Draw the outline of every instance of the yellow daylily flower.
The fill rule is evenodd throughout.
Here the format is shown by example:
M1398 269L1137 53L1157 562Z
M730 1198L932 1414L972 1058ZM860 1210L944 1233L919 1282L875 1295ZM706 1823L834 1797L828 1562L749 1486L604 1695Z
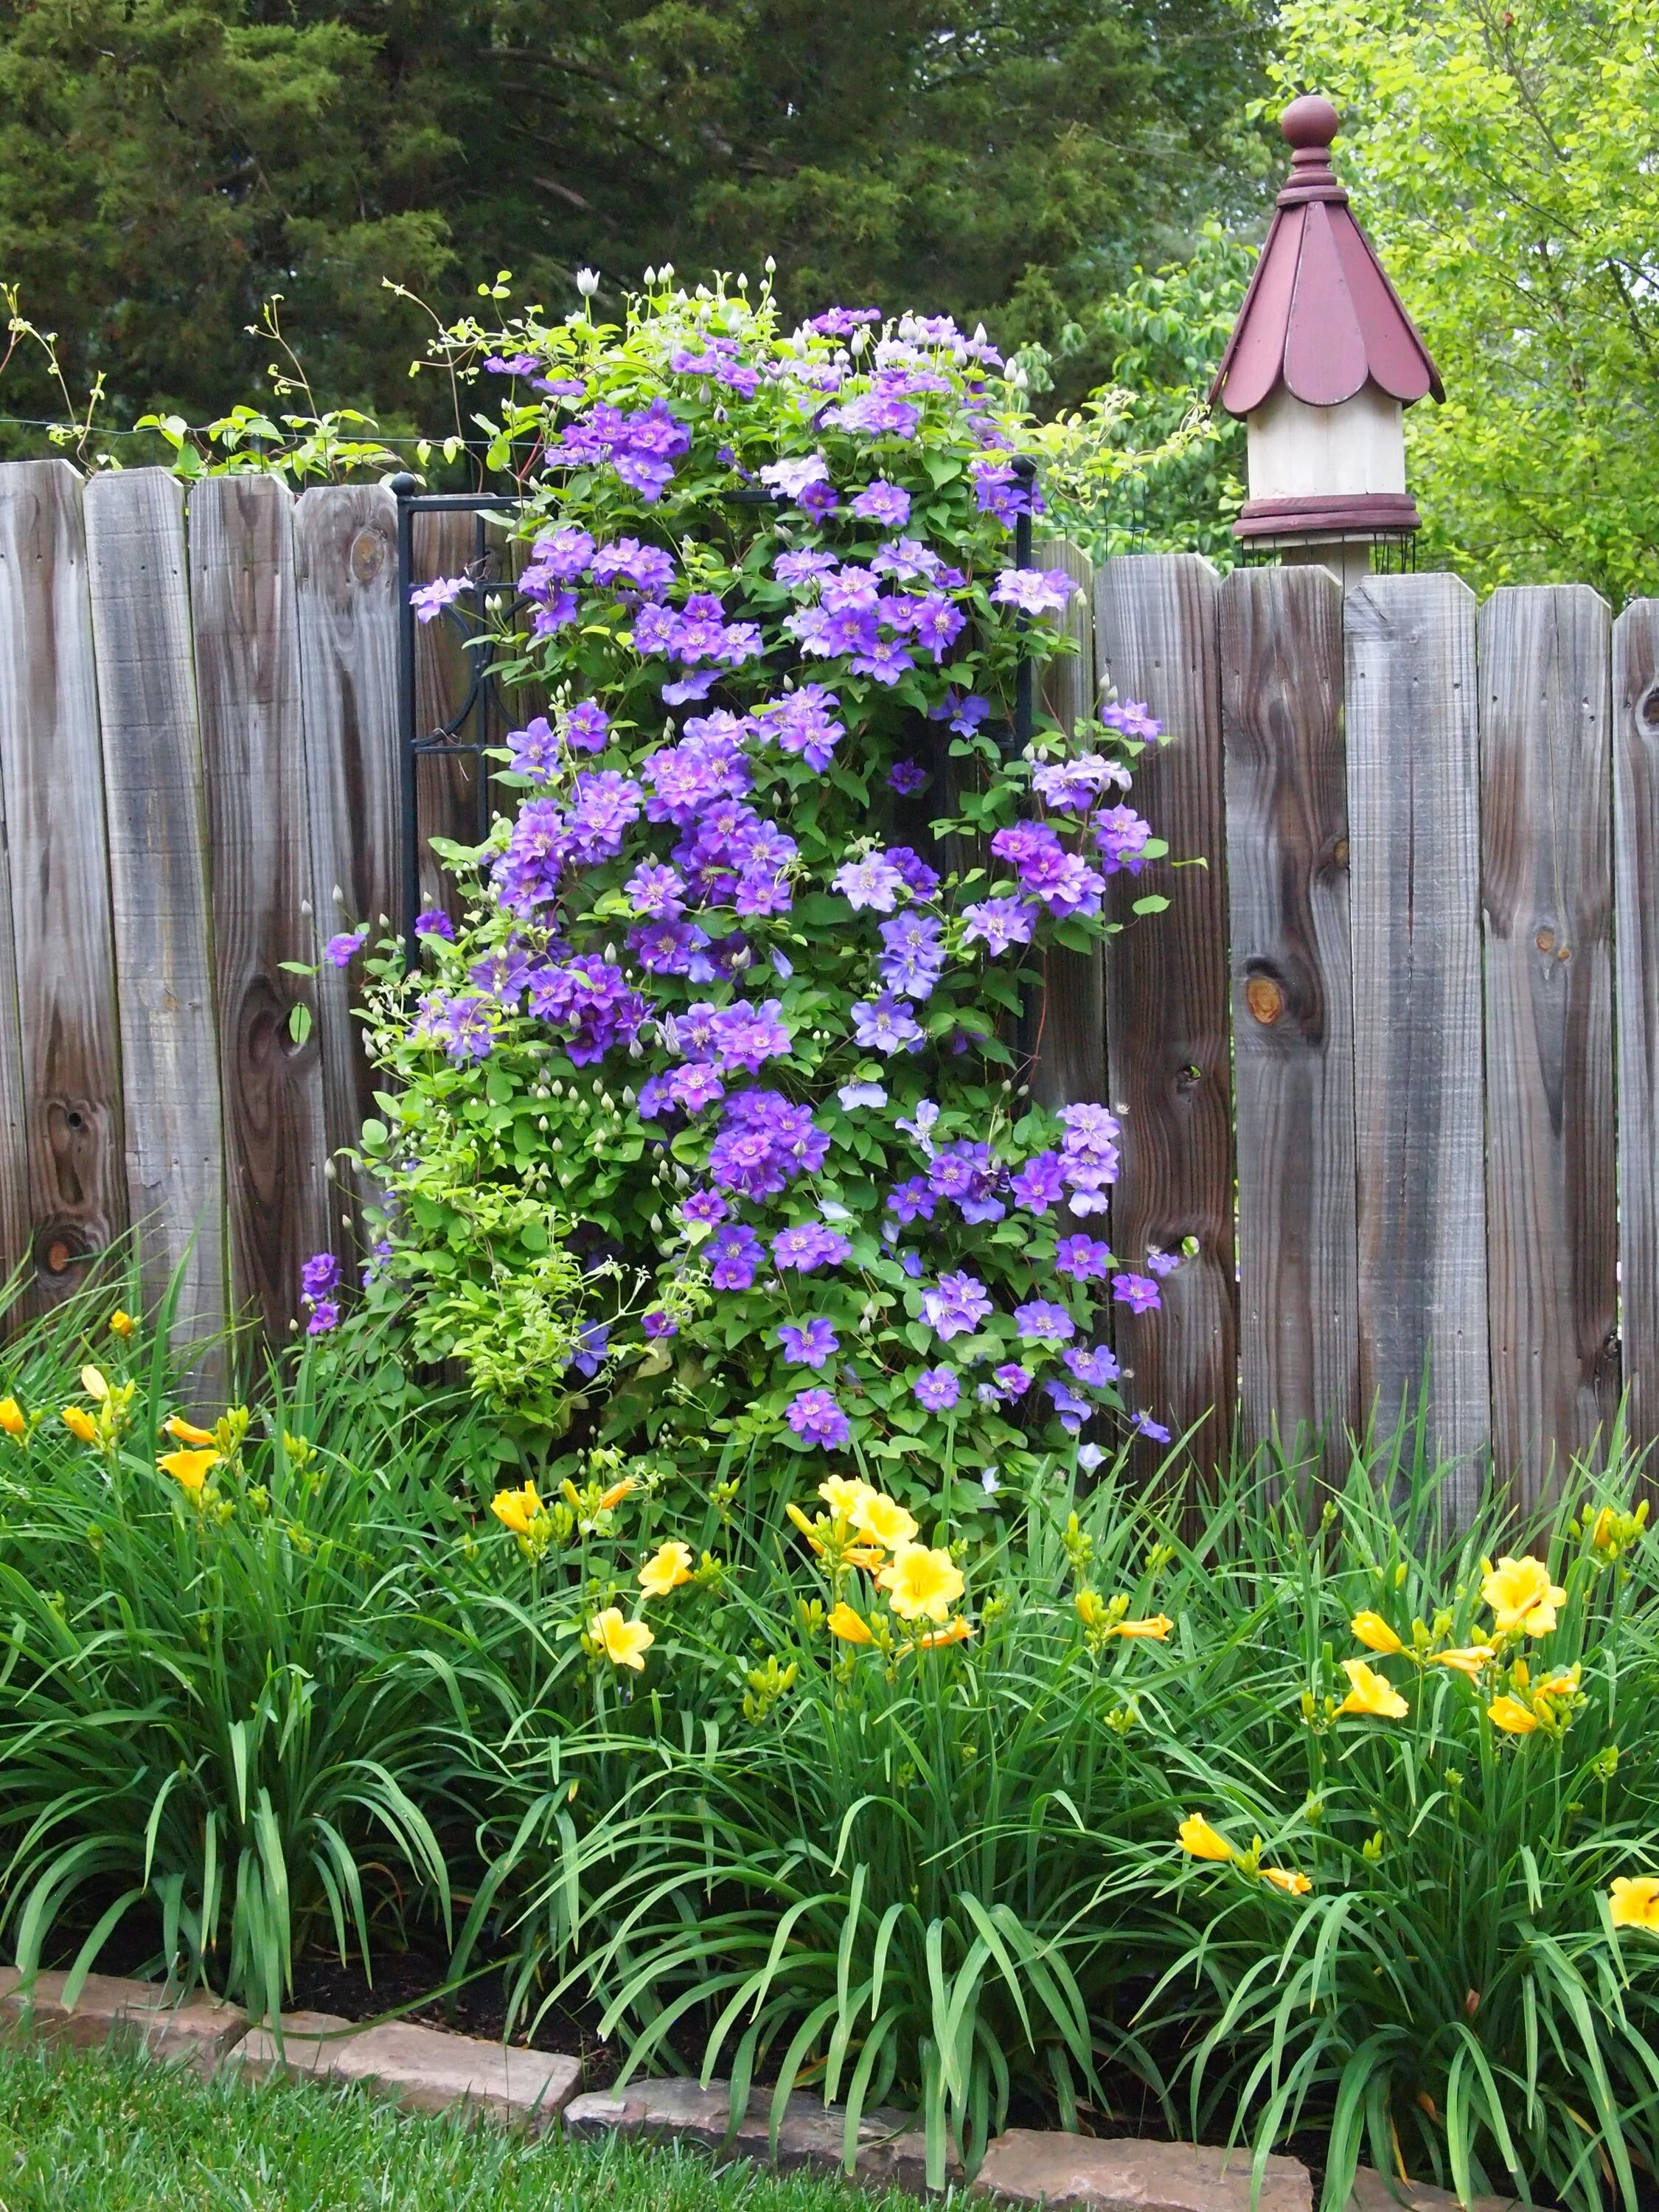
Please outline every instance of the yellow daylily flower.
M1108 1635L1131 1638L1166 1639L1175 1626L1169 1617L1160 1614L1140 1620L1125 1620L1114 1624L1104 1632Z
M599 1510L613 1510L637 1486L632 1478L626 1478L607 1488L599 1498Z
M1261 1869L1261 1879L1288 1894L1301 1895L1310 1893L1312 1886L1310 1878L1301 1871L1273 1867L1265 1867Z
M1194 1814L1183 1819L1178 1827L1178 1839L1182 1850L1189 1855L1203 1860L1223 1862L1231 1861L1235 1856L1234 1846L1200 1815Z
M158 1462L160 1468L179 1482L181 1487L193 1498L199 1497L210 1468L220 1463L221 1455L216 1450L197 1449L181 1449L162 1455Z
M1609 1893L1610 1917L1614 1926L1628 1926L1659 1930L1659 1876L1614 1877Z
M110 1316L107 1326L111 1334L124 1340L130 1338L133 1334L137 1326L134 1317L121 1309L118 1309Z
M216 1442L215 1431L198 1427L179 1414L173 1414L163 1425L165 1431L179 1443L199 1447L212 1445Z
M590 1623L590 1633L594 1644L614 1665L643 1672L645 1654L656 1640L652 1631L643 1621L628 1622L618 1607L613 1606L600 1612Z
M1362 1660L1350 1659L1340 1662L1352 1686L1337 1710L1339 1713L1396 1719L1405 1717L1409 1710L1407 1700L1382 1676Z
M890 1609L902 1620L914 1620L926 1618L943 1626L952 1605L964 1594L965 1579L946 1550L908 1543L901 1546L878 1577L878 1586L887 1592Z
M107 1400L110 1394L110 1387L106 1378L95 1366L89 1364L82 1367L80 1375L81 1386L86 1395L100 1403Z
M894 1500L872 1489L867 1489L854 1508L851 1516L854 1527L874 1543L893 1551L916 1540L919 1527L914 1517Z
M491 1500L491 1511L509 1530L520 1536L528 1535L532 1522L544 1509L534 1482L527 1480L521 1489L503 1491L495 1494Z
M1540 1697L1562 1697L1576 1694L1580 1688L1581 1668L1576 1663L1569 1668L1559 1668L1535 1685L1533 1692L1534 1699Z
M862 1500L871 1494L870 1486L860 1479L832 1474L818 1486L818 1494L825 1502L835 1518L853 1521Z
M1452 1647L1431 1656L1428 1663L1445 1667L1462 1674L1472 1680L1477 1678L1482 1668L1491 1662L1494 1655L1491 1648L1484 1646Z
M947 1621L944 1626L923 1635L919 1640L920 1648L925 1650L944 1647L970 1640L975 1632L971 1625L959 1615Z
M1483 1576L1482 1599L1493 1610L1495 1632L1501 1634L1519 1631L1530 1635L1543 1635L1555 1628L1557 1610L1566 1600L1565 1589L1551 1583L1548 1570L1542 1562L1529 1556L1518 1559L1505 1556Z
M1379 1614L1371 1611L1362 1611L1351 1620L1351 1632L1358 1641L1370 1650L1382 1656L1393 1656L1401 1653L1405 1648L1401 1638Z
M1494 1724L1504 1732L1522 1735L1534 1731L1539 1724L1537 1718L1527 1707L1508 1695L1501 1695L1493 1699L1487 1708L1488 1716Z
M27 1419L15 1397L9 1395L0 1400L0 1430L15 1438L20 1439L27 1436L28 1425Z
M93 1419L81 1407L68 1407L63 1409L61 1418L71 1434L84 1443L94 1444L98 1441L98 1430Z
M1595 1548L1605 1551L1612 1548L1615 1540L1615 1517L1611 1508L1604 1505L1598 1512L1590 1531L1590 1541Z
M854 1644L868 1645L875 1642L874 1635L866 1621L846 1601L840 1601L832 1609L827 1618L827 1627L833 1637Z
M647 1596L660 1597L692 1579L692 1555L690 1547L681 1540L670 1540L661 1544L653 1556L641 1565L637 1575L638 1584Z

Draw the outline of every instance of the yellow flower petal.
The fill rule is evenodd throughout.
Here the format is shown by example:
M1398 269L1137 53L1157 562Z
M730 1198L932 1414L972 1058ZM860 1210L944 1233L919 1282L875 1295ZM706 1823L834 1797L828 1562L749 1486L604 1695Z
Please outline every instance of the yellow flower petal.
M1235 1856L1234 1847L1202 1816L1195 1814L1184 1818L1179 1825L1177 1834L1182 1849L1189 1855L1200 1859L1221 1862L1231 1861Z
M96 1443L98 1438L98 1431L94 1420L81 1407L68 1407L62 1410L62 1419L71 1434L86 1444Z
M1502 1635L1517 1632L1542 1636L1555 1628L1557 1608L1566 1601L1565 1589L1552 1583L1545 1563L1529 1556L1518 1559L1504 1556L1483 1578L1482 1598L1493 1611L1495 1632Z
M88 1364L82 1369L80 1375L81 1388L88 1396L100 1403L109 1397L109 1385L101 1372L94 1366Z
M1273 1867L1265 1867L1261 1869L1261 1879L1288 1894L1299 1895L1310 1893L1312 1886L1310 1878L1301 1871Z
M1431 1656L1428 1663L1445 1667L1462 1674L1471 1680L1476 1679L1483 1668L1490 1662L1493 1656L1491 1647L1471 1646L1468 1647L1452 1647Z
M832 1474L818 1486L818 1494L827 1504L833 1517L852 1521L862 1499L870 1494L870 1486L860 1479Z
M1562 1697L1576 1694L1580 1687L1581 1668L1576 1662L1571 1668L1556 1670L1535 1685L1533 1692L1534 1699L1540 1697Z
M216 1450L198 1449L180 1449L163 1455L158 1461L159 1467L179 1483L192 1497L200 1494L211 1468L220 1463L221 1455Z
M134 1317L118 1308L110 1317L107 1326L111 1333L124 1340L131 1337L137 1326Z
M623 1480L608 1487L601 1495L599 1501L599 1510L611 1510L619 1504L637 1486L631 1478Z
M1525 1706L1509 1695L1501 1695L1492 1700L1487 1708L1488 1716L1496 1726L1505 1732L1521 1735L1534 1732L1539 1725L1536 1717Z
M852 1515L854 1527L873 1542L891 1551L915 1540L919 1526L911 1514L890 1498L869 1489L857 1504Z
M1614 1877L1609 1893L1610 1917L1614 1926L1628 1926L1659 1929L1659 1877L1644 1875L1635 1877Z
M1370 1650L1382 1656L1397 1655L1404 1650L1402 1640L1389 1624L1374 1611L1362 1611L1351 1620L1351 1632L1358 1641Z
M832 1636L854 1644L868 1645L874 1643L874 1636L866 1621L846 1601L840 1601L833 1608L827 1618L827 1626Z
M544 1510L535 1484L527 1480L521 1489L499 1492L491 1500L491 1511L511 1532L521 1536L528 1535L532 1522Z
M629 1622L617 1607L605 1608L590 1622L590 1633L594 1643L613 1665L643 1672L645 1653L655 1641L653 1633L643 1621Z
M887 1592L890 1609L905 1621L925 1618L943 1626L951 1606L963 1595L965 1579L946 1550L908 1543L900 1546L878 1578L878 1585Z
M1140 1620L1125 1620L1115 1624L1107 1630L1106 1634L1129 1638L1166 1639L1171 1632L1174 1624L1169 1617L1161 1614Z
M1406 1717L1409 1711L1408 1702L1382 1676L1363 1661L1350 1658L1341 1663L1352 1686L1337 1710L1340 1714L1399 1719Z
M689 1545L678 1539L665 1541L639 1571L636 1581L647 1596L665 1596L674 1589L692 1579L692 1554Z
M197 1426L180 1415L173 1414L163 1425L166 1432L179 1443L202 1447L214 1444L216 1441L214 1431Z
M15 1438L22 1438L27 1433L27 1421L18 1402L14 1397L9 1395L0 1400L0 1429Z
M969 1641L975 1632L972 1626L959 1615L950 1620L942 1627L925 1634L919 1640L921 1649L927 1650L947 1646Z

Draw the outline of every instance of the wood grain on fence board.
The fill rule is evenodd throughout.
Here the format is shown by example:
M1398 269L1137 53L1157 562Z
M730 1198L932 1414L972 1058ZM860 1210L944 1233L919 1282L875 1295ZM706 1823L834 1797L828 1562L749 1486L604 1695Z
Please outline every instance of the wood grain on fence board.
M304 1257L328 1240L325 1125L319 1034L296 1043L290 1032L290 1009L310 988L281 965L315 958L314 935L301 903L313 896L290 493L274 477L212 477L195 486L189 502L189 556L211 872L234 1301L239 1311L252 1303L271 1337L281 1340L299 1309L299 1271Z
M1427 1377L1429 1449L1462 1462L1443 1502L1453 1518L1470 1516L1484 1477L1480 1456L1490 1441L1480 920L1479 721L1474 594L1448 573L1366 578L1346 599L1346 729L1353 973L1360 1413L1384 1433L1416 1410Z
M434 836L469 846L478 842L478 763L468 756L426 756L416 762L416 807L422 908L443 907L459 920L460 909L454 882L431 853L429 841ZM416 638L416 712L419 734L423 737L442 730L458 714L471 690L477 659L465 645L473 626L467 613L459 621L445 612L430 623L417 624ZM480 558L479 517L462 511L442 510L414 514L412 557L415 582L470 572ZM469 611L474 603L465 598L459 605Z
M1494 1449L1497 1465L1528 1500L1540 1495L1572 1453L1609 1428L1618 1398L1610 861L1609 621L1607 605L1586 586L1500 588L1480 614L1483 896L1486 930L1488 1218Z
M295 566L303 708L319 932L321 937L366 924L374 944L386 923L401 926L398 696L397 514L394 495L382 487L318 487L302 493L295 510ZM374 1080L351 1006L361 967L343 972L324 963L317 991L327 1139L331 1154L357 1141L363 1120L373 1112ZM337 1202L332 1208L331 1243L347 1257L351 1240ZM364 1178L356 1183L360 1204L374 1197L373 1183ZM334 1188L343 1194L356 1181L343 1170Z
M209 1343L215 1376L228 1316L224 1240L224 1153L211 957L201 765L186 562L183 486L166 469L145 468L94 477L83 493L117 946L127 1189L147 1306L153 1312L178 1270L177 1340Z
M1635 1447L1651 1452L1659 1441L1659 599L1629 604L1614 625L1613 645L1616 1002L1618 1047L1617 1081L1621 1340L1629 1434ZM1657 1466L1647 1469L1650 1483L1659 1474Z
M64 459L12 463L0 470L0 773L3 773L27 1158L33 1272L27 1304L39 1310L57 1302L84 1279L84 1263L127 1224L108 863L95 679L80 478Z
M1078 1101L1104 1101L1107 1091L1102 953L1098 946L1081 953L1055 946L1045 956L1045 986L1036 1020L1035 1059L1030 1077L1036 1101L1051 1108ZM1036 566L1064 569L1082 586L1062 619L1062 629L1078 644L1078 653L1050 660L1040 673L1040 703L1068 732L1091 711L1095 698L1092 600L1094 569L1090 556L1064 540L1048 540L1033 547Z
M1342 591L1329 571L1314 566L1236 571L1220 586L1220 624L1237 1133L1243 1412L1249 1441L1274 1437L1299 1455L1322 1436L1322 1464L1333 1475L1346 1462L1346 1435L1358 1417L1352 1009L1342 699Z
M3 778L0 776L0 1284L10 1281L22 1267L29 1249L30 1220L27 1150L21 1036L19 1031L8 831L5 817ZM0 1334L6 1330L9 1316L0 1311Z
M1125 1107L1122 1170L1112 1206L1114 1247L1126 1264L1139 1269L1150 1245L1172 1249L1188 1234L1199 1239L1200 1253L1165 1282L1160 1312L1116 1317L1116 1343L1133 1374L1131 1400L1180 1433L1201 1420L1191 1448L1200 1467L1213 1470L1227 1455L1236 1407L1237 1340L1224 830L1216 572L1200 556L1115 556L1097 574L1096 650L1100 673L1123 702L1142 700L1163 722L1170 742L1148 750L1139 761L1133 801L1171 847L1171 859L1111 878L1109 912L1128 926L1111 941L1105 963L1108 1052L1114 1100ZM1134 920L1133 900L1157 892L1172 902L1164 915Z

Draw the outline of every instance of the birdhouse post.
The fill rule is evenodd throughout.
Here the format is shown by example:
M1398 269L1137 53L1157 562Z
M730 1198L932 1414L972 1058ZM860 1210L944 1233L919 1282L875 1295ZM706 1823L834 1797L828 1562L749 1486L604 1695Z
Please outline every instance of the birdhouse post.
M1352 212L1329 159L1340 118L1328 99L1304 95L1286 107L1280 125L1294 156L1261 257L1209 397L1248 423L1248 500L1234 528L1243 549L1276 553L1283 562L1322 562L1350 583L1370 567L1374 548L1407 544L1420 520L1406 483L1402 410L1428 392L1444 398L1435 365Z

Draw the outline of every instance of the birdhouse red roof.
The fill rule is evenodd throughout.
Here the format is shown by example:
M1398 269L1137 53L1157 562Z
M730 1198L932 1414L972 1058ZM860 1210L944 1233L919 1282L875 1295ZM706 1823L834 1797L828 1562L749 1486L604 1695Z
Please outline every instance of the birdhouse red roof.
M1369 380L1407 406L1431 392L1438 401L1445 396L1436 367L1349 205L1348 196L1330 167L1329 149L1340 125L1338 111L1323 97L1304 96L1291 102L1281 118L1281 132L1294 150L1291 174L1278 199L1273 223L1211 392L1237 417L1262 406L1282 382L1296 398L1313 406L1333 407L1355 396Z

